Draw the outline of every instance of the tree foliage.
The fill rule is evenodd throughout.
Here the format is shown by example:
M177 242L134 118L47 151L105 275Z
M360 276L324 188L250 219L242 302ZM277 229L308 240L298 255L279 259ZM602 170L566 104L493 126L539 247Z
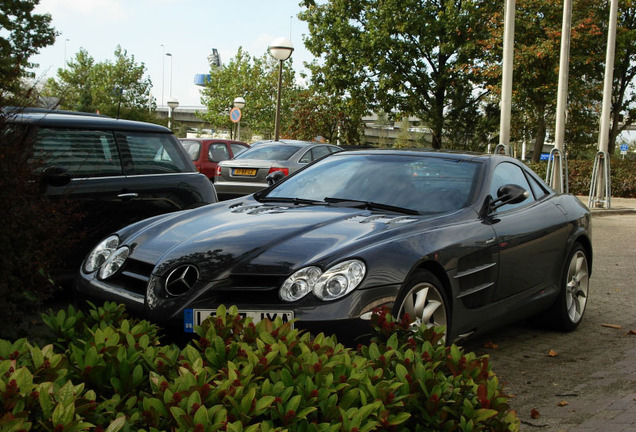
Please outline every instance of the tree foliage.
M235 97L243 97L247 102L242 110L241 127L245 133L258 134L268 138L273 134L274 127L279 68L278 62L267 54L254 58L240 47L235 57L225 66L211 65L210 78L202 92L201 102L207 107L207 113L201 115L217 129L233 130L234 126L229 116ZM289 120L291 111L290 100L298 90L295 80L295 72L292 67L292 59L283 62L283 73L281 107L281 131Z
M538 162L544 142L549 141L549 131L554 129L557 96L563 10L563 0L517 0L516 5L514 70L513 75L513 97L512 140L533 139L533 160ZM609 10L606 3L593 0L580 0L573 3L571 33L568 88L568 109L565 142L571 156L580 155L595 147L601 106ZM633 33L633 8L630 0L621 1L615 70L613 119L632 102L621 97L633 82L633 61L636 50L636 40ZM488 25L491 37L482 41L485 57L482 73L486 79L491 81L491 89L496 96L500 95L501 57L501 43L503 36L503 10L493 15ZM614 135L611 140L613 149Z
M30 76L28 69L35 66L28 61L34 55L38 53L40 49L54 43L57 34L51 24L51 16L47 14L33 14L35 6L39 4L40 0L1 0L0 5L0 56L2 60L0 64L0 99L5 103L19 104L24 97L22 90L22 78Z
M141 120L150 119L149 112L155 109L154 103L150 103L150 90L152 86L150 78L145 77L146 69L144 63L138 64L133 56L128 56L127 51L118 46L114 53L115 61L96 62L85 49L81 49L68 63L66 69L58 69L57 77L48 80L42 93L46 96L59 98L59 108L84 112L98 112L110 116Z
M300 18L308 23L310 33L305 42L308 49L321 60L312 64L312 73L317 80L332 88L334 93L348 95L354 100L367 106L371 110L382 109L388 113L399 113L418 116L432 132L432 146L440 149L445 127L453 122L459 127L462 123L458 121L469 106L475 106L485 94L477 82L471 68L481 54L477 41L485 38L483 21L489 16L490 2L483 1L413 0L370 0L347 2L332 0L319 4L312 0L303 0Z

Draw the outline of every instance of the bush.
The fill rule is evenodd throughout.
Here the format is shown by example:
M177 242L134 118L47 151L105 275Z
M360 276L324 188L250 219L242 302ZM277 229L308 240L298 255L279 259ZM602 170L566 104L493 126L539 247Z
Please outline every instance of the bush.
M612 194L613 197L627 198L636 198L636 163L630 160L612 159L610 163L610 171ZM569 192L575 195L589 196L594 161L590 160L568 160L568 170ZM547 162L542 162L538 163L529 163L528 166L536 172L541 178L545 179L547 168Z
M60 252L65 250L71 243L68 227L77 216L73 216L73 208L63 199L54 201L43 195L36 175L37 165L31 158L31 141L28 130L9 125L6 114L0 110L0 201L2 205L0 212L0 296L0 314L4 323L0 326L0 337L16 337L20 331L24 315L30 314L44 301L52 296L56 289L55 285L50 275L59 262Z
M163 431L426 431L435 430L496 431L519 430L519 419L509 408L487 358L464 353L458 346L445 347L441 329L412 328L409 321L395 322L386 310L376 311L373 320L377 335L373 342L356 350L345 348L332 336L303 334L282 321L253 323L239 316L236 308L219 308L216 315L196 328L196 339L182 347L160 344L156 325L127 318L123 306L107 303L84 313L73 308L43 317L51 332L48 343L42 348L23 339L12 342L0 339L0 430L22 431Z

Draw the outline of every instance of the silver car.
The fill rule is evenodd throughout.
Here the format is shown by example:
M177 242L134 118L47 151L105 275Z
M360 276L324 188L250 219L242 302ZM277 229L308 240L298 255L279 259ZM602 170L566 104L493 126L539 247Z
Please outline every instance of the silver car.
M329 154L341 151L340 147L333 145L322 143L291 140L282 140L278 141L266 141L255 144L249 149L230 160L220 162L217 166L214 183L218 195L225 199L254 193L268 186L266 178L269 174L279 171L286 176L294 172L313 161Z

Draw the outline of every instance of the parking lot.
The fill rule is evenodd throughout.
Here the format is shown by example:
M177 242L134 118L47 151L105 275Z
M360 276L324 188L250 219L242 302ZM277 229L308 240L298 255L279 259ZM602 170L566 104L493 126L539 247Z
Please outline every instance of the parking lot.
M587 311L582 323L574 333L565 334L544 330L525 322L499 330L465 344L466 349L490 355L495 373L505 385L505 390L512 395L511 404L522 420L522 431L636 431L636 287L636 249L633 244L636 237L636 213L611 215L593 216L594 265Z

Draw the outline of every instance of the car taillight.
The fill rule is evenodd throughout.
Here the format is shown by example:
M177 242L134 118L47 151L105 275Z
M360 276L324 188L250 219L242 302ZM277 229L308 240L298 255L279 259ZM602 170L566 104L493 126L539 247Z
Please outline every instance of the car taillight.
M276 167L271 167L269 170L268 174L270 174L277 171L283 172L283 173L286 177L289 173L289 169L288 168Z
M214 177L215 176L221 176L221 166L217 165L215 169Z

